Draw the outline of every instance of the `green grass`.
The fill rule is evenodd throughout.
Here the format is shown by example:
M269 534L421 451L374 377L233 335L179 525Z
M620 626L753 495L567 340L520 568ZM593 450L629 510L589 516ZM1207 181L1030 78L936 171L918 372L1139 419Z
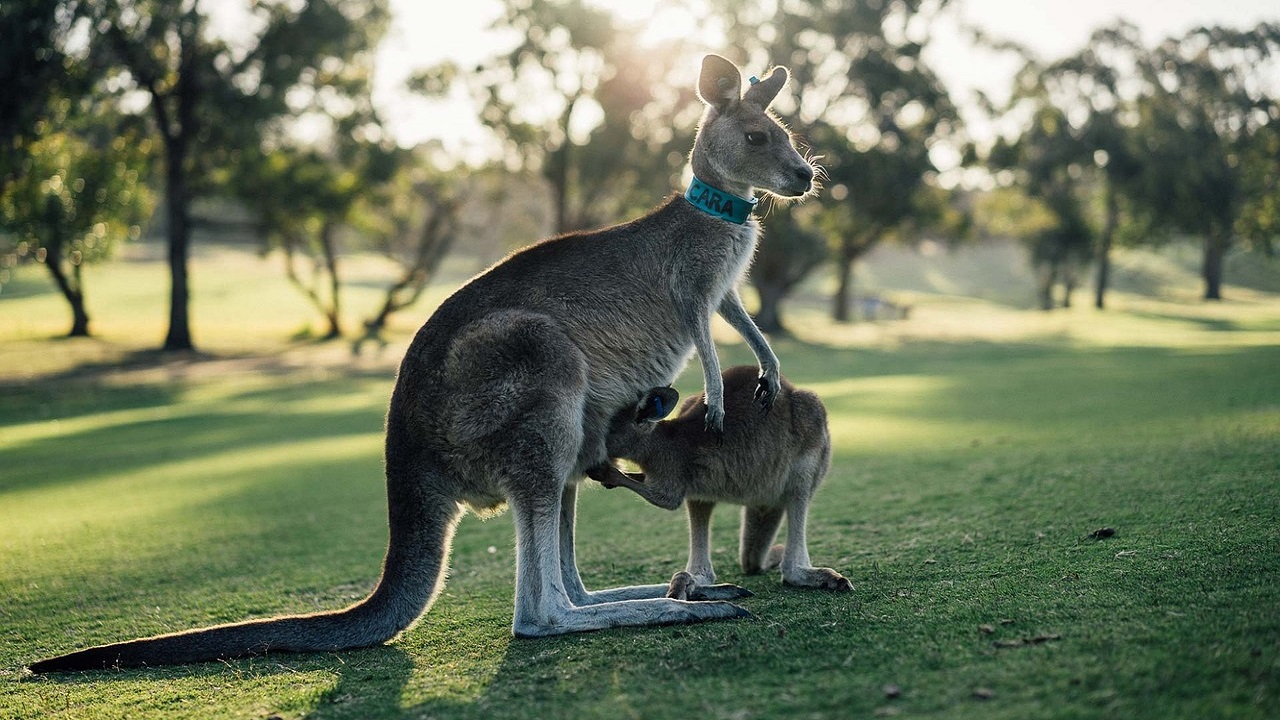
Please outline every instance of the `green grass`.
M788 377L825 398L837 454L810 521L810 554L852 578L856 592L840 595L784 589L775 577L742 577L734 566L737 519L722 508L713 532L720 575L753 590L753 620L520 641L510 638L514 537L507 517L461 523L445 593L420 623L389 647L139 671L32 678L20 669L34 659L92 644L255 616L335 608L361 596L377 576L385 539L380 428L403 335L384 358L351 361L343 348L286 342L309 318L254 261L217 255L196 270L223 293L201 296L196 334L213 356L170 364L137 354L161 335L145 314L159 268L139 262L100 275L101 341L50 341L60 326L57 301L36 283L0 302L0 526L0 718L648 718L690 714L708 718L970 717L975 718L1266 718L1280 715L1280 305L1275 295L1241 291L1220 305L1183 304L1124 294L1106 314L1080 309L1047 315L976 300L921 294L910 322L833 327L800 302L793 317L798 339L775 343ZM579 511L579 563L589 587L660 581L684 563L684 520L624 492L590 488ZM725 364L748 359L740 343L723 346ZM678 387L696 392L696 373L686 373ZM82 369L124 360L127 369ZM1107 540L1090 537L1102 526L1116 529Z

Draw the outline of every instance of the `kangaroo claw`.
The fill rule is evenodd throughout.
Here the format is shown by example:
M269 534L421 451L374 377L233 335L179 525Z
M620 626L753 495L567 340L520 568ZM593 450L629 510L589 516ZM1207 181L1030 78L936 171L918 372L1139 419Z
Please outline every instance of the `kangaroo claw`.
M754 395L754 399L758 401L763 411L767 413L772 407L777 396L779 389L775 381L771 381L767 376L760 376Z

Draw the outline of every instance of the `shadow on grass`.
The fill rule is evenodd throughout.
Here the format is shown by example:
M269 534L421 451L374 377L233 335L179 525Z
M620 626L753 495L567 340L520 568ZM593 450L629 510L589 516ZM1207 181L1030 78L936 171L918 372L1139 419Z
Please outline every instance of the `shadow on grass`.
M148 383L118 387L93 385L73 394L64 387L47 388L31 387L25 397L16 398L15 416L53 415L49 420L63 420L129 410L155 410L145 416L104 417L103 423L75 430L69 429L32 440L9 444L5 452L12 460L11 470L0 477L0 494L36 487L87 483L104 476L122 474L172 462L185 462L297 443L381 433L386 409L380 402L342 402L341 408L325 409L326 397L336 404L354 394L373 393L372 384L390 384L384 373L366 372L315 382L294 382L266 387L254 387L231 393L196 411L182 405L183 383ZM47 391L49 404L40 405Z
M105 359L81 362L65 370L24 378L0 379L0 394L4 399L6 412L0 414L0 427L44 420L73 418L108 411L174 404L191 384L205 377L218 377L237 374L278 378L288 378L315 369L288 358L282 353L271 355L214 354L202 352L169 352L149 350L122 350ZM390 383L395 368L388 366L351 366L346 364L326 369L337 383L376 379ZM323 346L326 341L308 341L294 346Z
M41 677L39 682L55 683L66 688L100 689L104 687L119 686L113 694L131 694L138 683L155 683L157 691L164 692L164 688L181 688L183 680L207 680L256 678L293 675L301 673L325 672L338 677L337 685L322 695L312 711L304 716L321 720L340 718L375 718L394 717L399 714L404 690L414 673L416 665L412 656L392 645L367 649L311 655L273 654L258 658L139 670L53 674ZM270 708L284 713L285 708Z
M1139 319L1193 324L1203 331L1214 332L1232 332L1252 329L1247 324L1228 319L1204 317L1186 313L1165 313L1146 311L1138 311L1130 310L1128 314Z

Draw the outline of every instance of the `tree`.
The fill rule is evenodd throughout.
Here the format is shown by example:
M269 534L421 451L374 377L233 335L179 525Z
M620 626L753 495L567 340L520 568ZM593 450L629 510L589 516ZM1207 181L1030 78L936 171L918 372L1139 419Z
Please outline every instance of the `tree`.
M67 1L62 2L7 2L0 5L0 87L5 89L0 101L0 189L19 172L26 160L22 145L37 133L37 124L48 120L48 111L58 98L76 100L84 93L87 76L85 59L66 47L73 30L84 25L84 3Z
M1051 223L1021 237L1027 242L1037 275L1040 306L1047 310L1055 306L1055 285L1063 285L1062 305L1069 306L1080 266L1096 260L1095 307L1104 308L1112 248L1121 232L1121 221L1136 222L1135 218L1121 218L1122 207L1131 207L1136 178L1140 171L1135 124L1137 99L1143 88L1139 70L1147 59L1135 26L1119 22L1095 32L1082 50L1046 65L1026 49L1009 42L994 43L997 48L1014 51L1023 61L1008 106L1001 111L1009 118L1027 117L1022 133L1014 140L999 139L987 156L990 169L1013 171L1013 179L1042 204L1053 219Z
M268 246L283 250L285 276L325 317L328 327L323 339L332 339L341 335L340 316L341 298L335 239L336 221L331 212L340 214L357 181L354 174L343 174L326 158L314 149L281 146L268 153L256 149L244 154L237 166L232 188L256 220L258 232ZM299 254L312 258L313 271L308 280L297 268Z
M1266 206L1267 182L1257 180L1267 160L1253 161L1259 148L1265 148L1280 119L1280 103L1260 74L1280 49L1280 25L1263 23L1248 31L1216 27L1199 28L1158 45L1144 69L1148 91L1140 98L1138 107L1144 165L1137 186L1141 205L1153 226L1202 236L1204 244L1202 271L1205 300L1220 300L1224 259L1232 244L1251 242L1255 236L1237 236L1237 230L1251 227L1241 213Z
M1088 186L1085 180L1085 158L1090 155L1080 128L1071 125L1064 110L1053 103L1042 93L1037 97L1030 125L1014 143L997 142L989 156L989 161L994 168L1017 170L1018 182L1029 196L1039 201L1053 219L1049 225L1022 237L1028 246L1037 275L1039 306L1046 311L1055 308L1054 291L1059 282L1064 285L1063 306L1069 306L1079 264L1087 261L1091 253L1093 236L1086 217ZM1035 80L1037 87L1044 88L1043 78Z
M692 140L698 110L688 77L675 75L675 68L687 69L691 52L675 41L659 47L640 47L610 13L582 0L506 0L502 17L495 21L495 27L514 31L520 41L467 70L448 63L416 75L412 86L428 95L445 95L455 86L465 87L476 103L480 119L492 132L497 150L495 159L512 170L540 172L551 189L557 233L611 223L638 209L647 209L656 204L655 185L664 187L678 174Z
M141 129L117 116L87 114L66 98L54 99L49 117L36 122L32 136L16 143L18 162L11 180L0 189L0 239L7 266L28 258L44 264L72 311L72 324L67 336L82 337L91 335L82 267L109 257L120 242L140 236L139 224L151 215L151 194L143 181L151 149Z
M826 236L816 225L818 220L817 213L793 211L771 214L765 237L760 243L750 271L751 282L758 292L760 304L754 319L759 328L766 333L789 334L782 317L782 303L810 273L830 258Z
M1104 310L1111 265L1111 253L1121 229L1121 207L1131 207L1142 162L1137 138L1135 105L1142 90L1139 73L1147 54L1134 24L1120 21L1111 26L1095 31L1086 46L1076 54L1051 64L1042 73L1043 82L1066 108L1067 113L1081 117L1079 139L1084 155L1078 159L1084 168L1092 164L1091 180L1101 187L1103 220L1096 236L1094 259L1096 268L1094 306ZM1129 212L1129 222L1137 222Z
M315 93L328 71L369 50L373 35L362 30L380 25L387 15L385 0L317 0L252 3L241 27L251 29L235 43L210 36L207 8L195 0L101 0L90 11L94 33L91 42L108 68L104 84L134 98L143 97L163 149L168 258L171 280L169 324L163 348L167 350L193 349L189 318L188 261L191 231L191 199L212 191L219 169L229 167L238 153L258 145L260 129L265 120L294 112L290 99Z
M406 155L387 137L372 103L373 48L386 27L384 19L368 18L360 25L361 40L349 40L351 59L347 62L324 61L314 73L305 73L305 92L296 92L290 115L267 123L261 133L261 142L237 155L229 189L256 217L259 231L268 244L283 250L286 278L322 313L328 326L321 339L336 339L342 335L341 275L339 269L339 232L349 227L362 201L383 191ZM300 140L293 131L291 120L306 119L310 138ZM297 269L301 260L310 260L312 271L307 279Z
M1269 256L1273 256L1280 241L1280 124L1273 123L1261 128L1244 143L1239 156L1241 172L1241 183L1244 199L1234 227L1235 234L1248 246L1261 251Z
M386 288L383 301L374 315L363 321L364 334L353 343L353 352L358 355L366 342L373 342L385 348L384 330L391 316L415 304L437 273L442 262L457 240L462 229L461 209L470 193L463 187L476 185L473 178L460 182L451 182L448 175L435 171L429 154L419 153L414 162L404 164L383 193L364 199L360 222L374 239L374 246L399 266L398 277Z
M918 0L862 3L744 2L726 0L715 5L729 28L729 45L744 48L751 63L762 68L770 62L787 65L792 73L791 94L800 100L792 127L808 146L818 151L827 191L816 200L822 218L819 224L833 243L838 280L831 311L838 322L851 319L854 263L879 242L910 225L936 171L929 150L958 131L958 117L947 90L923 57L930 21L945 9L949 0ZM780 219L789 210L775 208L766 241L782 248L803 248L813 240L802 233L787 234L805 225ZM781 276L793 278L812 269L810 252L790 253L796 264Z
M654 184L675 184L690 145L699 107L692 97L689 74L700 51L680 41L648 47L636 42L636 28L622 29L611 15L583 0L508 0L499 25L513 29L520 40L469 72L451 64L432 69L416 78L419 90L439 96L462 84L475 96L481 118L502 144L501 159L510 167L542 172L551 187L560 231L607 223L654 204ZM793 115L800 139L826 153L822 161L839 201L822 203L822 209L839 209L823 226L840 233L846 266L910 216L913 195L925 184L932 169L927 147L950 130L956 117L941 83L921 59L923 22L946 5L946 0L855 4L776 3L715 1L703 21L728 28L727 47L743 48L744 59L764 71L773 61L792 68L793 88L807 98ZM813 222L786 219L787 207L771 207L767 239L778 252L758 264L751 278L771 306L759 314L769 324L783 296L813 268ZM852 284L845 282L840 305L846 309Z

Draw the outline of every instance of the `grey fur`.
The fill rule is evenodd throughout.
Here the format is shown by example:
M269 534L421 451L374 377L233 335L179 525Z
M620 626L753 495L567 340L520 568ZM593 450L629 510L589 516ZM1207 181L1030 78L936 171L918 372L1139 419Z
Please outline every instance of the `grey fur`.
M667 585L645 585L588 593L579 576L574 557L574 519L578 484L585 469L605 461L605 435L612 412L652 386L669 383L697 349L703 365L708 401L705 424L718 432L724 420L720 371L709 329L712 312L720 312L747 340L761 362L762 402L769 402L779 386L778 360L743 309L735 288L754 253L758 229L754 220L740 226L702 213L677 195L650 213L627 224L554 238L517 252L466 284L445 301L417 333L402 362L387 415L385 456L390 540L381 578L369 597L346 610L220 626L97 647L32 664L33 672L182 663L246 656L271 651L327 651L380 644L394 637L427 610L443 582L453 529L465 506L485 513L509 503L516 528L517 560L513 632L520 636L541 636L630 625L648 625L745 616L745 610L728 602L686 602L663 598ZM723 190L747 197L757 188L786 197L809 193L814 172L755 94L751 103L740 98L741 74L729 61L710 55L704 59L699 87L721 87L702 118L690 163L701 179ZM746 131L768 133L768 144L748 144ZM769 86L785 82L785 71L777 69Z
M753 407L752 395L757 382L755 367L737 366L724 372L727 418L723 438L710 438L701 428L702 394L686 402L677 418L655 424L646 422L674 405L679 396L670 388L654 388L643 396L638 405L622 410L613 418L606 446L610 456L634 461L643 469L643 476L628 475L607 464L589 470L589 475L610 487L628 487L659 508L674 509L686 500L690 524L690 556L685 571L672 579L669 597L695 597L692 587L710 586L716 581L710 553L709 528L712 509L718 501L743 505L739 558L744 573L753 574L780 566L785 584L841 591L853 589L849 581L834 570L812 566L807 550L806 531L808 506L830 467L831 447L825 407L815 393L793 387L784 377L771 410ZM789 524L786 545L772 545L785 512Z

